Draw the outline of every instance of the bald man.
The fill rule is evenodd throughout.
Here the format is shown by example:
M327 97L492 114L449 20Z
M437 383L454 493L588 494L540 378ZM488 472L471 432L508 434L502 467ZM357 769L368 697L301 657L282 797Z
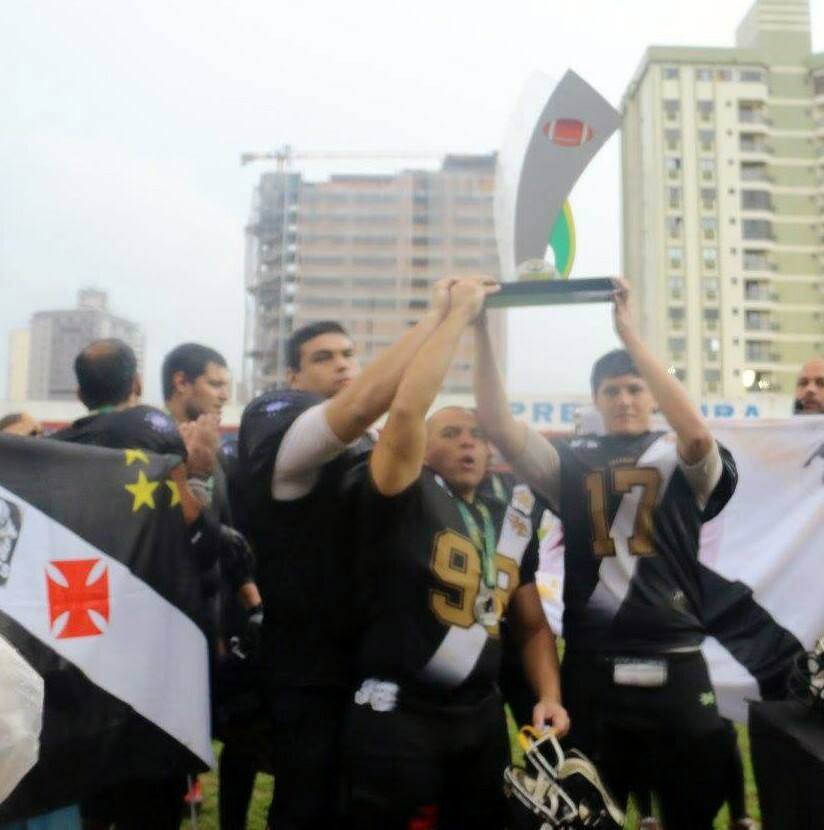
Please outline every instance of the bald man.
M807 361L801 368L796 385L794 410L796 414L824 414L824 357L814 357Z

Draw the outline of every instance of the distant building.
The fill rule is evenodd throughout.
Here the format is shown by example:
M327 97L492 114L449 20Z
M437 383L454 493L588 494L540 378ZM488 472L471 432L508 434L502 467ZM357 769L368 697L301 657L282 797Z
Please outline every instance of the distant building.
M246 274L247 303L244 388L251 395L274 383L283 381L285 373L284 343L295 329L314 321L332 319L341 322L352 335L362 361L369 362L413 325L428 309L432 283L444 275L485 273L496 277L499 269L493 222L495 155L446 157L439 171L406 170L393 175L336 175L323 182L304 181L300 173L284 171L263 174L256 189L251 219L247 229ZM466 340L460 349L444 387L445 393L463 393L471 389L471 344ZM491 317L501 368L505 367L505 313L496 311Z
M16 329L10 333L9 340L8 367L8 402L24 402L28 397L29 364L30 344L30 329Z
M790 394L799 365L812 354L824 352L824 54L812 54L808 0L757 0L738 28L736 48L650 47L624 98L623 149L623 270L635 283L636 312L645 338L687 385L694 399L715 395L735 398L746 392Z
M113 337L127 342L135 351L141 364L144 349L143 336L138 325L113 314L107 309L107 293L94 289L84 289L78 293L78 307L72 310L46 311L35 313L31 320L28 383L28 397L33 400L72 401L76 396L76 381L73 368L74 358L84 347L94 340Z

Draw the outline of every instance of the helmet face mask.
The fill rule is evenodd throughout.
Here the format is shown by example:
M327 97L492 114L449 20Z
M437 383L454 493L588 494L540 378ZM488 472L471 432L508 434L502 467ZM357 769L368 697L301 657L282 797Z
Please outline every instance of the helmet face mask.
M567 758L551 730L540 735L530 727L524 727L518 737L524 750L525 767L509 766L504 773L504 789L509 801L513 830L553 830L557 828L572 828L576 830L620 830L624 822L624 815L606 789L592 763L574 749Z

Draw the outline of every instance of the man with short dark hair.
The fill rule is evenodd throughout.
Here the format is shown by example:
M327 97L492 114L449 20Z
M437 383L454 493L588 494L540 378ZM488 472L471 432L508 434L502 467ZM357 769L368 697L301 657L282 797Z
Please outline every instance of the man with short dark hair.
M245 409L240 428L238 465L249 535L258 559L258 580L265 606L262 655L266 665L269 702L275 733L273 742L276 788L268 824L281 830L332 828L340 818L339 740L351 677L351 572L346 553L346 519L340 495L342 477L368 446L360 441L367 429L388 408L405 367L441 320L448 306L448 281L438 282L430 311L397 342L360 372L352 341L339 324L330 321L307 326L292 334L287 349L287 389L265 392Z
M802 366L796 384L794 411L797 414L824 414L824 357L813 357Z
M528 488L517 486L508 505L481 497L477 490L486 473L490 448L473 412L460 407L446 407L425 419L448 369L462 333L481 311L486 295L495 287L474 279L459 279L451 286L449 313L410 363L389 410L389 416L368 462L351 474L350 487L356 543L356 595L361 609L356 663L358 688L351 705L347 730L347 778L351 787L351 824L359 830L405 830L417 826L456 830L500 830L505 824L502 778L510 754L503 705L496 683L501 659L500 620L506 611L518 637L537 702L529 718L536 729L553 726L563 735L569 723L561 703L557 652L534 582L538 550L531 515L535 500Z
M611 352L597 361L591 375L593 401L603 420L605 433L549 441L511 416L494 364L491 342L484 326L477 326L478 354L476 384L480 421L517 473L542 494L563 524L565 550L563 695L572 720L570 740L602 768L608 783L622 802L633 789L658 793L666 830L709 830L723 798L723 779L718 770L727 757L725 733L700 647L705 635L698 547L701 524L718 514L731 497L738 478L731 455L717 444L685 390L639 339L630 316L627 284L620 279L613 298L615 330L627 349ZM673 431L652 431L651 416L658 405Z
M259 632L263 617L263 605L254 577L254 563L250 555L229 573L216 567L205 583L206 601L211 609L217 638L214 670L212 676L212 698L216 733L223 743L219 760L219 785L218 800L221 828L244 827L257 771L256 759L246 749L244 741L250 728L259 729L260 723L244 724L232 731L224 732L222 711L238 708L237 699L240 694L248 696L254 692L240 682L249 673L248 664L257 657L251 653L259 639ZM184 343L171 350L164 359L161 372L166 407L184 433L195 423L211 432L216 446L220 440L219 425L223 407L228 400L231 377L225 358L215 349L196 343ZM246 548L245 539L236 531L229 498L229 486L221 452L217 450L218 461L211 476L190 479L190 487L223 528L227 544ZM190 790L186 800L202 801L200 786L197 781ZM227 699L227 688L234 691L234 703ZM233 652L229 647L233 637L237 644Z
M191 431L185 443L172 419L160 410L139 403L142 385L134 352L125 342L115 339L94 341L80 352L75 361L79 399L93 411L51 437L58 440L117 449L138 449L179 456L183 462L170 473L176 484L191 543L204 572L214 566L218 559L220 548L219 528L203 509L188 487L187 474L209 475L215 463L207 438L198 430ZM108 788L83 804L83 814L88 830L101 830L114 823L117 830L175 830L180 825L182 800L186 786L186 775L182 772L146 770L145 777Z
M214 349L197 343L184 343L170 351L164 359L161 372L164 399L170 411L178 423L196 420L200 415L209 414L220 417L223 407L229 399L231 376L224 357Z

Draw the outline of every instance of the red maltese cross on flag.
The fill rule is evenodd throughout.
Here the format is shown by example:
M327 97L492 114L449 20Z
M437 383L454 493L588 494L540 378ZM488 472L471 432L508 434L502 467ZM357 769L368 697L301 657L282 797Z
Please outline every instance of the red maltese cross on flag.
M109 596L108 567L102 559L52 561L48 564L46 576L47 580L50 624L53 635L59 639L79 637L98 636L106 630L109 619Z

